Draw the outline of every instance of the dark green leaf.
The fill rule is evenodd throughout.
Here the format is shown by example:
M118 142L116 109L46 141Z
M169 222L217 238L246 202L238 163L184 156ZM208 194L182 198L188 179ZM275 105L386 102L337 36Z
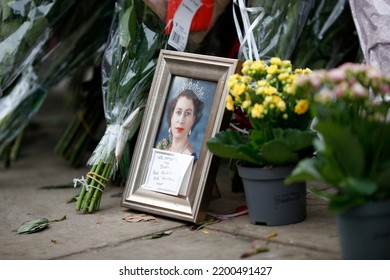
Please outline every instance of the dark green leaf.
M239 135L237 131L227 130L218 133L212 138L207 141L206 144L209 150L214 154L222 158L232 158L249 162L256 164L262 164L263 162L262 158L258 154L259 151L255 149L249 144L244 141L241 135Z
M66 219L67 218L65 214L62 218L56 219L49 221L50 222L58 222L66 220Z
M328 209L333 212L342 212L348 209L359 205L365 204L369 201L368 200L360 196L346 195L339 194L341 195L333 195L330 201L329 202Z
M304 159L299 162L296 168L292 171L291 175L286 178L285 181L286 184L290 184L296 182L303 181L307 181L311 180L320 182L324 182L324 179L318 169L317 162L315 159Z
M368 197L372 195L377 189L377 183L369 179L363 178L356 178L348 177L343 183L345 184L345 188L350 192L357 195L364 197Z
M365 162L364 151L358 139L353 135L349 129L340 125L330 122L323 121L318 123L315 128L323 137L327 147L328 151L332 153L339 163L339 165L342 170L346 175L348 174L352 177L362 177L364 170L365 166Z
M291 151L286 143L280 140L273 140L264 144L261 149L261 154L266 162L270 164L277 165L282 165L296 162L300 159L299 158L297 154Z
M17 232L20 234L28 234L37 232L44 229L49 225L49 221L45 218L38 218L36 219L30 220L25 222L21 225L18 227Z
M151 235L145 238L148 239L154 239L159 238L170 235L173 233L173 230L169 230L165 231L162 231L154 233Z
M291 129L292 128L285 129L277 128L273 130L273 131L275 139L279 139L286 143L291 151L299 151L312 146L314 140L317 136L315 132L309 130L305 130Z

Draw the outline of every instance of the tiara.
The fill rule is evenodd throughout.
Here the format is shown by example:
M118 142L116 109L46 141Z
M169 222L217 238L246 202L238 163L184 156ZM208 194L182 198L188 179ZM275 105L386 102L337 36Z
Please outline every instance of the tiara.
M182 83L177 89L175 93L175 96L177 96L182 92L186 90L190 90L194 92L198 98L199 100L203 101L203 97L204 93L203 88L202 86L199 86L198 82L192 82L192 80L186 83Z

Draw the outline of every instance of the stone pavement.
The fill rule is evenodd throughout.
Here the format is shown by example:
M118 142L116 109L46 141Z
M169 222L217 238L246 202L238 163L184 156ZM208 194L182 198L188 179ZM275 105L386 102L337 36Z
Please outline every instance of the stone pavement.
M75 203L67 203L78 191L71 186L73 178L79 178L87 172L86 168L73 169L61 158L55 155L53 150L66 124L61 115L62 101L60 96L53 94L48 96L41 111L34 117L33 126L25 136L20 159L9 168L0 167L0 259L5 260L92 259L124 260L129 259L137 260L160 259L206 260L211 259L227 260L238 259L252 251L255 244L266 251L248 256L248 259L287 260L335 260L341 258L339 243L333 215L327 212L325 202L308 194L307 218L298 224L271 227L250 224L248 216L244 215L209 225L197 230L192 230L191 224L183 221L157 216L155 221L132 223L122 220L125 214L136 212L120 206L123 187L109 185L104 193L100 210L93 214L81 214L75 211ZM230 182L227 177L227 162L222 160L218 173L217 181L221 194L221 198L215 198L210 202L209 212L219 214L229 214L236 208L245 204L244 194L240 192L232 192ZM66 215L65 221L51 222L47 229L33 234L18 235L14 230L25 221L40 217L44 217L50 220L60 219ZM173 231L170 235L155 239L147 238L152 234L161 231ZM65 186L54 188L41 188L46 186Z

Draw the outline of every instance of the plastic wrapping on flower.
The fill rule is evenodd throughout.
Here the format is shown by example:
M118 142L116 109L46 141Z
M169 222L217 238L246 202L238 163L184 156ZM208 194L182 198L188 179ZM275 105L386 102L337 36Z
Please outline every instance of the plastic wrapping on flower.
M0 3L0 35L1 39L0 46L0 98L5 98L1 102L0 111L6 115L10 128L0 127L1 144L11 143L28 124L32 115L36 113L43 99L39 92L31 90L25 92L21 100L7 95L21 90L13 87L19 87L20 81L26 80L26 75L32 77L30 73L34 73L34 82L42 88L41 93L57 83L74 69L93 62L99 54L98 49L106 42L108 28L105 27L107 19L109 25L114 4L106 1L85 1L76 4L76 1L56 1L52 0L42 1L4 1ZM34 70L25 70L33 66ZM99 28L93 32L94 28Z
M40 88L37 82L37 77L30 66L17 81L15 86L12 89L9 94L0 98L0 153L4 148L4 147L14 139L23 129L27 124L29 120L37 111L40 107L46 95L44 90Z
M4 0L0 2L0 96L4 94L2 93L33 60L39 51L41 46L45 43L49 36L50 28L56 21L72 3L74 1L27 1L16 1Z
M136 119L133 123L133 127L127 127L125 131L127 137L122 137L119 132L123 130L123 124L131 114L139 107L143 107L146 103L156 64L156 55L163 45L165 38L162 25L153 26L149 27L150 21L146 22L147 17L152 12L145 6L140 4L132 5L127 7L122 3L118 3L123 5L117 5L117 14L122 16L118 16L113 23L110 34L107 47L104 54L102 65L102 86L104 110L107 126L105 133L89 160L87 164L92 166L97 164L101 161L117 165L121 152L117 150L117 158L114 163L112 161L117 145L124 147L123 143L118 143L118 139L131 138L138 128L142 115L142 110L135 116L131 116ZM132 20L139 20L136 13L139 8L143 9L143 15L141 20L146 21L139 22L137 30L126 30L128 27L128 23L123 21L124 18Z
M146 103L154 72L159 51L165 42L164 27L157 16L142 1L130 0L125 0L116 2L116 9L102 63L102 84L103 104L107 127L105 133L98 144L87 163L91 168L84 178L74 180L75 187L81 185L81 190L77 197L76 210L85 213L91 213L99 209L102 194L107 183L113 176L118 167L123 150L126 146L126 141L130 140L141 122L143 108Z
M297 67L308 67L312 69L332 68L352 59L358 60L359 43L351 13L347 0L316 0L313 8L310 14L305 27L296 46L292 59Z
M388 28L390 21L390 7L388 1L355 0L351 0L349 1L353 17L359 37L360 43L366 62L388 74L390 74L390 57L389 59L390 42L389 38L390 32Z
M73 73L75 69L85 68L89 66L93 66L101 56L103 49L102 47L106 42L110 24L112 17L114 5L111 1L99 0L85 0L72 6L71 9L64 14L53 29L52 35L50 39L50 43L45 49L42 56L37 58L34 64L40 81L46 89L59 83L63 78Z
M315 0L280 0L276 1L262 0L254 0L247 4L242 0L234 0L234 11L239 11L240 18L236 13L235 19L236 27L240 42L239 58L253 60L266 59L275 56L285 59L289 59L292 54L298 39L306 23L307 18Z

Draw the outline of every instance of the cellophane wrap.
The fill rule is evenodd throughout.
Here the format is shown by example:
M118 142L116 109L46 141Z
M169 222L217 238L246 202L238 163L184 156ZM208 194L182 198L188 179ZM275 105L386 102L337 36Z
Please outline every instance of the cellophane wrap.
M105 133L88 161L88 165L93 166L102 161L116 166L121 155L113 157L119 140L125 141L133 136L139 125L142 117L142 110L135 116L132 123L124 129L123 125L137 108L142 108L146 103L156 64L156 55L163 45L165 38L163 31L164 27L157 16L141 1L118 1L116 7L116 15L113 22L102 63L102 88L104 112L107 126ZM126 137L123 137L122 130L126 131ZM112 173L116 170L113 168Z
M276 0L272 1L266 0L254 0L247 3L243 0L234 0L234 9L236 28L240 42L240 50L238 55L240 59L248 59L253 60L266 59L275 56L285 59L289 59L293 52L300 35L305 25L310 11L314 3L314 0Z
M25 70L23 74L16 82L16 84L8 94L0 99L0 155L3 150L24 128L28 124L28 120L35 114L40 107L47 93L41 88L37 82L37 77L32 68L30 67Z
M361 48L363 52L366 63L367 63L375 67L388 74L390 74L390 31L388 27L390 26L390 6L389 1L355 0L349 0L350 5L353 17L358 34Z
M42 46L47 40L52 27L65 12L72 5L74 1L61 1L57 0L48 1L30 0L20 1L2 0L0 3L0 96L2 96L5 90L23 71L34 59Z

